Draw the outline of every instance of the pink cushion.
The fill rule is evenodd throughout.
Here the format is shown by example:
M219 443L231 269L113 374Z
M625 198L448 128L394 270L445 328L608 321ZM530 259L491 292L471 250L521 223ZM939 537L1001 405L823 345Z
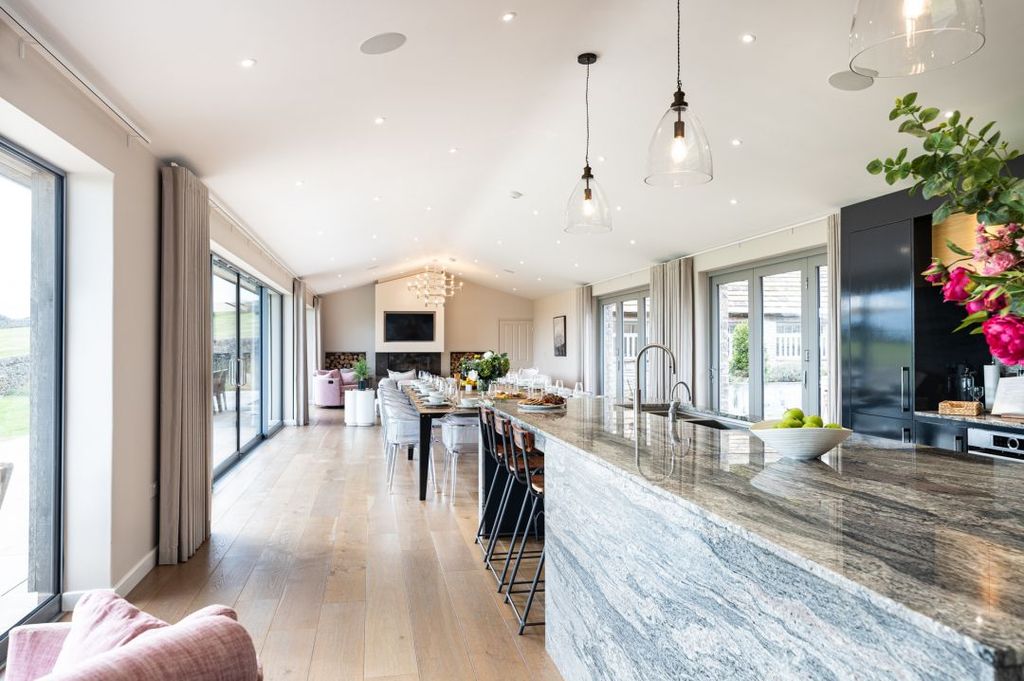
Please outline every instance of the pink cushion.
M126 644L143 633L168 626L166 622L141 611L111 590L88 591L78 602L73 613L71 628L54 666L54 671L70 670L85 660Z
M341 378L342 382L346 384L351 385L358 383L358 379L354 371L346 370L341 370Z

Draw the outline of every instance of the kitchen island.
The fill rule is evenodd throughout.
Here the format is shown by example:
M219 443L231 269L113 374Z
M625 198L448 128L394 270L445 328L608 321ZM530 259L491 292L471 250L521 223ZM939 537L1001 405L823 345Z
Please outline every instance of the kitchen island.
M545 453L546 647L565 679L1021 679L1024 648L1024 464L967 456L856 435L818 462L787 461L743 430L718 430L645 413L635 425L632 412L600 399L571 400L563 414L520 413L513 402L500 402L494 407L537 433Z

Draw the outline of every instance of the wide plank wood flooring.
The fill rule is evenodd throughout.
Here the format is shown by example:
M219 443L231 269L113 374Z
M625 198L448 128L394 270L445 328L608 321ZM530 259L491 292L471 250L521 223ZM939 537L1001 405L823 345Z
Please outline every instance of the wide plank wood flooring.
M453 505L445 496L421 502L416 498L416 463L399 458L394 490L388 493L384 479L384 461L379 428L344 427L341 410L314 410L309 428L287 428L263 444L216 486L213 504L213 536L191 560L182 565L156 567L128 597L141 608L171 622L212 602L232 605L253 637L267 680L306 679L321 681L429 681L561 679L544 649L544 627L531 627L520 637L512 611L504 604L473 540L477 524L476 457L464 456L460 464L458 491ZM542 594L534 612L543 616ZM441 451L436 461L441 475Z

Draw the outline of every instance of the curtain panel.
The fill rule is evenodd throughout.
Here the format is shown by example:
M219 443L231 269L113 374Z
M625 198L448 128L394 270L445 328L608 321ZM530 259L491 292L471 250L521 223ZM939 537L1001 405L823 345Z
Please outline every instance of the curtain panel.
M574 304L578 343L579 349L577 355L577 379L583 383L584 390L592 393L596 392L597 361L596 342L596 330L594 318L594 303L592 286L580 286L574 290Z
M667 402L671 397L670 392L675 381L684 380L692 391L694 359L694 322L693 259L686 257L652 266L650 270L650 288L651 310L649 342L660 343L670 348L676 357L676 372L674 376L669 371L669 360L666 354L657 350L653 350L645 354L647 383L644 401Z
M160 482L159 517L159 563L172 564L188 560L210 535L212 479L212 447L211 286L208 190L195 175L184 167L170 166L161 169L161 229L160 436L159 454Z
M823 407L827 412L825 420L838 422L842 419L841 402L841 345L840 246L840 214L833 214L828 217L826 262L828 269L828 293L827 308L829 317L827 346L828 360L828 401ZM825 376L819 379L825 381Z
M293 378L294 418L296 426L304 426L309 424L308 404L309 400L308 391L309 376L308 359L306 301L306 283L299 279L293 279L292 288L293 322L293 345L294 367Z

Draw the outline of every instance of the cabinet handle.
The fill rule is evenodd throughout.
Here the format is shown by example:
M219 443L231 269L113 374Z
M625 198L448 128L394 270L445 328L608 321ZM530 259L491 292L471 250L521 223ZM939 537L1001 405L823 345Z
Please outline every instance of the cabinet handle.
M902 412L910 412L910 401L908 398L908 387L910 375L910 368L905 366L901 367L900 388L900 407Z
M912 441L911 432L911 428L905 426L902 430L902 441L905 443L911 443Z
M961 435L954 435L954 451L961 453L965 452L964 443L964 437Z

